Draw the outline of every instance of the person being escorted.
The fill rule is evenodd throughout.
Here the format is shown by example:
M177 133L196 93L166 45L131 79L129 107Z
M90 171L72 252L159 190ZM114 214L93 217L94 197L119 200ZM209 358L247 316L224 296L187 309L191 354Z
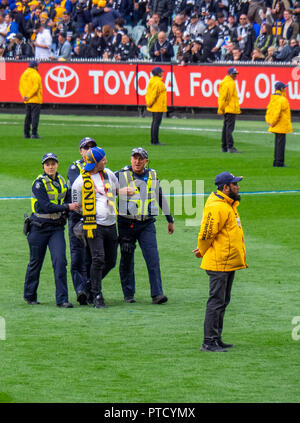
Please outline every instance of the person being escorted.
M135 292L134 253L136 246L136 241L138 241L144 257L147 267L149 278L152 301L153 304L161 304L167 302L168 298L163 293L159 256L156 237L155 220L154 216L159 214L156 201L165 215L168 222L168 234L174 233L174 220L170 212L169 207L160 187L156 170L146 168L148 161L148 152L143 148L139 147L132 150L131 155L131 166L127 166L116 173L119 183L120 190L119 201L118 229L121 254L120 265L119 269L122 288L125 302L130 303L136 302L134 298ZM124 196L123 193L124 188L126 191Z
M116 216L117 212L115 202L115 196L118 189L118 181L113 172L109 169L105 168L107 161L105 153L103 149L98 147L94 147L86 153L85 158L86 163L82 172L74 182L72 186L72 199L82 205L83 225L83 230L91 256L92 261L90 271L91 285L91 289L93 296L93 303L95 308L105 308L106 306L102 292L102 281L109 271L115 267L117 256L118 239L116 227Z
M270 101L267 108L265 119L269 127L268 131L275 134L275 141L274 156L273 167L287 167L284 162L285 160L285 156L286 134L293 132L291 121L291 115L289 103L287 99L285 89L289 86L280 81L275 83L275 93L271 95Z
M163 113L167 111L167 97L166 88L162 78L164 70L159 67L155 67L152 71L152 76L150 79L148 84L145 98L147 106L147 110L152 113L151 136L151 144L156 145L165 145L159 141L159 128L162 121Z
M221 352L225 352L234 345L224 343L222 339L223 323L225 311L230 301L232 286L236 270L247 268L246 259L246 254L243 230L237 209L240 199L238 182L242 181L242 177L236 177L228 172L222 172L216 176L215 181L217 188L217 192L212 192L206 202L204 209L203 216L198 237L198 246L193 252L198 258L202 258L201 268L204 269L209 277L209 296L206 307L204 326L204 340L201 349L202 351Z
M38 133L38 129L40 114L41 107L43 100L43 94L41 77L38 71L38 62L34 60L29 62L29 66L23 73L20 78L19 83L19 91L25 104L24 138L30 138L37 139L41 138ZM32 135L29 134L32 128Z
M228 69L227 74L224 79L220 82L219 90L218 105L218 114L224 115L223 127L222 134L222 143L221 150L222 152L237 153L242 153L234 147L233 133L235 126L236 115L241 113L235 80L236 80L238 73L237 69L233 67Z
M90 293L90 286L89 277L90 273L89 269L90 263L89 251L84 244L82 238L81 240L76 237L73 231L76 224L80 221L82 216L76 212L70 212L68 220L71 263L71 274L74 288L77 295L77 300L80 305L86 305L92 301ZM81 159L74 161L69 167L67 176L68 186L70 190L74 182L84 169L85 162L84 157L90 149L97 146L96 142L93 138L85 137L79 142L79 152L81 156Z
M55 153L47 153L42 157L43 174L39 175L35 180L32 187L32 195L31 202L32 214L29 220L30 224L26 231L27 238L30 250L30 259L25 277L24 294L24 298L27 303L31 305L41 304L37 301L37 291L39 284L40 274L44 260L47 248L50 250L54 274L56 289L56 303L58 307L65 308L72 308L73 306L68 300L67 275L66 267L67 263L66 256L66 246L64 234L64 228L66 221L66 212L80 210L80 204L76 203L66 203L68 189L64 178L57 172L58 166L58 159Z

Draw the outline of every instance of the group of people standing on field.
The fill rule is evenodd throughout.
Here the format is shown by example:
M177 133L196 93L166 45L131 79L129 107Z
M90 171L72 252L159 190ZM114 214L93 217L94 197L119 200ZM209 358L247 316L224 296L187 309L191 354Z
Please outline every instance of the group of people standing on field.
M104 149L98 146L96 140L86 136L79 143L80 158L69 166L67 182L58 172L58 157L53 153L47 153L42 158L43 171L33 182L31 204L32 215L26 221L24 227L30 250L30 260L27 267L24 289L24 298L28 305L38 305L37 293L40 275L47 248L50 250L56 286L56 305L61 308L73 308L68 298L66 248L64 228L68 218L71 259L71 272L74 288L80 305L92 304L96 308L106 308L102 286L103 279L116 265L118 245L121 253L119 273L125 303L135 303L134 252L138 241L147 266L152 304L164 304L169 300L163 292L155 225L155 217L161 209L168 223L168 234L174 234L174 220L160 186L157 171L148 167L148 151L141 147L133 148L130 157L130 164L115 172L106 168L107 158ZM206 307L202 351L225 352L234 345L223 342L222 338L224 314L230 300L232 286L236 270L247 268L246 253L243 230L237 208L240 202L239 183L242 178L223 171L215 177L216 192L212 192L205 205L197 245L193 253L202 260L201 268L205 269L209 277L209 296ZM292 131L289 105L285 95L286 84L277 82L266 113L266 120L275 136L275 154L273 166L284 167L285 134ZM235 116L240 113L235 82L238 72L236 68L230 68L220 85L218 113L225 115L222 136L222 152L239 153L234 144L232 135L235 123ZM146 96L147 107L153 114L151 133L151 144L163 145L158 140L159 125L166 107L166 90L162 80L163 70L157 67L153 69ZM33 70L38 74L37 66L30 64L20 84L20 91L26 105L40 90L39 79L35 74L30 93L26 91L24 80L28 82ZM26 107L25 132L29 127L33 109ZM155 107L157 103L165 109L159 112ZM34 135L38 135L35 115Z

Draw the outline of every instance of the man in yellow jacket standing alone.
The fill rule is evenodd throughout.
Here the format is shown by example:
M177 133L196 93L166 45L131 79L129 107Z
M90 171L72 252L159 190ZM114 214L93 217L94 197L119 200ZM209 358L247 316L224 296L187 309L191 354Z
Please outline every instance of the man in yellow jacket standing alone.
M239 104L239 100L235 83L235 80L238 74L237 69L232 67L228 69L227 75L225 77L221 82L219 87L218 108L218 114L224 114L224 119L222 135L222 143L221 152L237 153L241 153L234 146L234 142L232 134L234 130L235 124L236 114L240 114L241 112Z
M34 60L29 63L29 66L24 72L21 76L19 83L19 90L25 104L25 109L24 134L24 138L32 138L37 139L41 138L38 133L38 127L41 107L42 101L42 86L41 77L38 71L38 62ZM32 126L32 133L30 136L30 129Z
M285 88L289 85L283 84L285 83L278 81L275 85L275 93L271 97L270 101L267 108L265 119L269 126L270 126L268 131L275 133L275 143L274 156L273 167L287 167L284 163L285 148L286 140L286 134L292 132L291 115L289 104L285 92Z
M228 172L222 172L216 176L215 181L217 188L217 192L212 192L206 202L198 238L198 248L193 251L198 258L202 258L201 268L206 270L209 277L209 298L207 302L204 326L204 340L201 351L223 352L232 347L232 344L225 344L222 340L223 321L226 307L229 305L232 286L236 270L248 267L246 263L246 254L243 231L239 215L237 209L240 199L238 182L242 180L242 177L236 177Z
M163 116L163 112L167 112L167 96L165 84L162 80L162 75L164 71L159 67L155 67L152 71L152 76L147 87L147 90L145 98L147 106L148 111L152 112L151 138L151 144L156 145L165 145L159 142L159 129Z

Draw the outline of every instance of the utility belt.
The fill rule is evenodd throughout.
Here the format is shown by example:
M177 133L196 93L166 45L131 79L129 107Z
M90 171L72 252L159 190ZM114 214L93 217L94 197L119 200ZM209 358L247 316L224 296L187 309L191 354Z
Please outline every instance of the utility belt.
M124 218L130 220L142 221L147 221L153 219L153 216L141 215L119 215L119 217Z
M57 219L52 219L52 222L47 221L43 222L38 222L40 221L35 220L30 217L25 213L24 216L25 220L24 221L23 232L26 236L29 234L31 226L35 226L41 229L42 228L49 226L64 226L66 222L66 220L64 216L60 212L60 217L56 218ZM34 216L41 218L41 214L34 213ZM47 219L46 214L42 214L42 218Z
M34 213L35 216L42 219L46 219L57 220L61 218L62 217L62 213L61 212L57 212L57 213L46 214Z

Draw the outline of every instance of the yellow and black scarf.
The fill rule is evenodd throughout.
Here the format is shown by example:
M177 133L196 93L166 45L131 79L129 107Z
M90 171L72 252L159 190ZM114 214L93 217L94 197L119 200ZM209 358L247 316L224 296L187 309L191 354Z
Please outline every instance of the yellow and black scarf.
M82 173L83 182L82 193L82 206L84 222L83 225L83 230L87 231L87 238L94 238L93 231L95 229L97 229L96 216L96 204L94 184L92 179L90 175L87 171L83 170Z

